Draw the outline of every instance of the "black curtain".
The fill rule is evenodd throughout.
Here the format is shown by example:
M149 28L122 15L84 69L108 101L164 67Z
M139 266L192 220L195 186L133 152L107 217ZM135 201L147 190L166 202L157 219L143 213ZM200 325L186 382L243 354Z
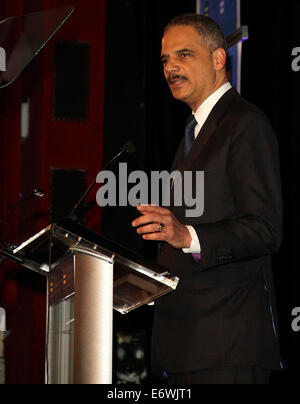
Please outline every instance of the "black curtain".
M279 316L281 347L283 358L287 371L273 376L273 381L280 383L294 383L299 380L300 370L299 358L300 350L300 333L292 330L292 309L300 306L300 276L298 266L298 244L299 220L297 212L299 198L296 192L298 184L298 156L297 139L299 135L297 118L298 112L298 95L300 91L300 72L295 72L292 68L292 50L300 45L300 27L297 19L300 14L300 3L296 0L292 0L288 2L254 2L242 1L242 24L249 25L249 40L243 44L242 95L263 109L269 117L278 137L281 161L281 171L284 202L284 229L282 246L278 254L273 257L273 266L276 285Z
M106 84L105 99L104 146L104 164L110 159L127 140L132 140L138 152L128 162L129 168L133 170L139 169L148 172L155 170L169 169L177 147L182 136L182 132L188 112L188 108L172 99L164 79L160 62L160 50L163 28L174 15L181 14L185 12L195 12L195 0L180 1L138 0L122 0L115 2L107 2ZM136 210L129 208L104 208L103 213L103 232L130 247L134 246L145 254L153 257L154 249L139 239L129 225L131 220L136 217Z

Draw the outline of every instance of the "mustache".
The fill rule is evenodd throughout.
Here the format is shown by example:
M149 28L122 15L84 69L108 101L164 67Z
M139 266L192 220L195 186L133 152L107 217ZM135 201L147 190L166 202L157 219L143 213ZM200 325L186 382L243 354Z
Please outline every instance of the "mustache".
M185 76L174 74L170 74L167 79L167 81L169 84L179 79L184 80L188 80Z

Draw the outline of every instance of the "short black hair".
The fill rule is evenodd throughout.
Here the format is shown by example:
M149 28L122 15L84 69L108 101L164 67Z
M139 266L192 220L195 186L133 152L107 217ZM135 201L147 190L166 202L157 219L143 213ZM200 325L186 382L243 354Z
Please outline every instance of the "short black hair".
M197 31L203 42L203 46L210 48L212 52L213 51L218 48L223 48L227 53L227 45L225 37L222 30L218 24L214 20L209 17L205 15L197 14L194 13L190 14L184 14L174 17L167 25L164 29L164 34L170 27L177 26L183 26L181 25L192 26Z

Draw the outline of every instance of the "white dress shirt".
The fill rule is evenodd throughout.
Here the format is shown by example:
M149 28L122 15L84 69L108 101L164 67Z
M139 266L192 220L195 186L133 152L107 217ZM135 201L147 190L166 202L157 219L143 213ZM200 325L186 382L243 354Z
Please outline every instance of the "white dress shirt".
M232 88L231 83L227 82L220 87L213 93L207 98L202 103L194 114L197 124L195 128L195 138L197 137L201 129L213 108L219 100L228 90ZM188 229L192 238L192 240L190 248L184 249L182 250L186 253L198 254L201 253L201 248L199 240L196 232L193 226L186 226Z

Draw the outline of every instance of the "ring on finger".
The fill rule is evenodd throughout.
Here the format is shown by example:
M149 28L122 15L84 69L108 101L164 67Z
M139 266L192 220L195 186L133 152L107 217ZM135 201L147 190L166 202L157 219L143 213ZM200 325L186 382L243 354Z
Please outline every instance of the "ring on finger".
M165 231L166 227L165 224L161 223L159 225L158 232L162 232Z

